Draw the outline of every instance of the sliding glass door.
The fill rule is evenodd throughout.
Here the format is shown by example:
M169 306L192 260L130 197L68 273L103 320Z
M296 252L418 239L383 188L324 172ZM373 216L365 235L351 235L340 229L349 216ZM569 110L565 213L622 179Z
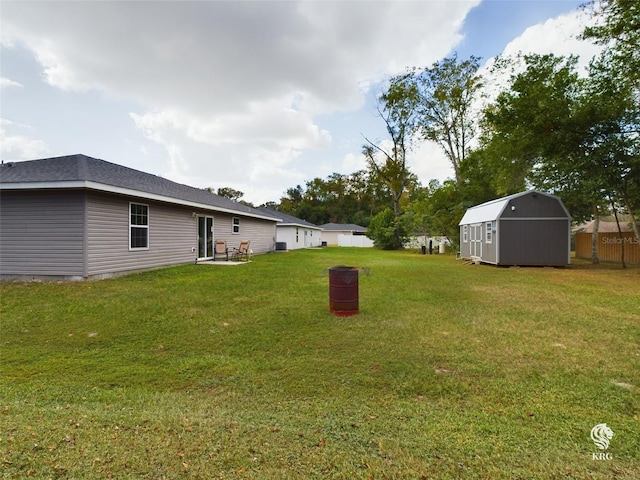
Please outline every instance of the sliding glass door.
M213 217L203 216L198 216L198 260L204 259L213 258L214 251L213 248Z

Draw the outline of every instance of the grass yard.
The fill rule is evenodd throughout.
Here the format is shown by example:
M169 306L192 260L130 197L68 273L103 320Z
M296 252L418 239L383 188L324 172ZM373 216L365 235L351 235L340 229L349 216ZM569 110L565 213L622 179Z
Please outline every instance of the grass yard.
M464 265L450 256L342 248L331 248L257 256L250 264L236 267L189 265L102 281L75 283L4 283L0 285L0 478L75 479L481 479L640 478L640 269L580 264L564 269L516 268ZM369 268L370 274L360 276L360 315L342 318L328 312L328 267L345 264ZM590 439L591 428L604 422L615 432L605 456Z

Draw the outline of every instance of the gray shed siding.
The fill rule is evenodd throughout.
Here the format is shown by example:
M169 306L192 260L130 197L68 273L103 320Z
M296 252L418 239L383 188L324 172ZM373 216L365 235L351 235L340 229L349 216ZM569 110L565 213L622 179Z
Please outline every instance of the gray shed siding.
M534 192L530 192L526 194L510 200L510 205L514 205L515 211L510 208L505 208L500 218L504 219L515 218L567 218L567 213L563 208L561 203L555 198L550 196L538 194Z
M568 219L546 219L536 220L528 219L526 220L500 220L498 232L499 232L500 252L499 265L567 265L569 261L569 245L570 239L568 233L570 227Z
M196 254L192 250L197 244L197 224L190 209L171 206L158 202L106 194L89 193L87 204L87 242L88 248L87 275L91 277L109 275L113 273L148 269L152 268L194 262ZM130 202L149 205L149 248L144 250L129 250L129 208Z
M0 195L0 270L0 274L3 278L42 277L47 276L80 278L84 276L84 242L85 192L76 191L43 191L39 192L13 191L2 191Z
M465 241L464 232L466 226L468 232L469 225L460 225L460 257L465 258L471 258L470 249L470 245L468 237Z
M496 232L492 232L492 239L489 244L486 240L486 232L492 222L483 222L460 226L460 256L464 258L477 257L481 257L484 262L496 264L497 260L498 243L497 241ZM472 252L472 244L475 240L478 245L476 248L480 248L481 254L476 250ZM467 231L467 239L465 243L464 239L464 229L466 225Z
M491 227L490 222L486 222L481 225L481 229L483 248L483 258L487 260L484 260L489 263L497 263L497 247L498 243L497 240L496 231L492 231L492 241L489 243L487 243L486 238L486 229ZM497 222L496 227L497 229Z

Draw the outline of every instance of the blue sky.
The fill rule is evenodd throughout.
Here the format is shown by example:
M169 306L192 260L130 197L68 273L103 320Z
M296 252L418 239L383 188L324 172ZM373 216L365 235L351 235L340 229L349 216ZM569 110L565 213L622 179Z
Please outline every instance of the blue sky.
M511 41L521 35L526 28L578 9L585 0L536 0L532 1L520 0L485 0L471 10L465 19L463 30L466 36L455 48L463 59L472 55L481 57L485 59L501 54L505 46Z
M245 200L258 204L279 199L287 189L316 177L325 178L333 172L348 174L365 167L360 153L364 137L384 141L383 124L375 114L375 95L382 90L385 79L409 66L427 66L457 51L459 58L482 57L484 62L503 52L574 53L588 59L594 48L574 38L586 22L577 10L582 1L564 0L478 0L383 2L288 2L260 1L228 2L20 2L8 0L0 3L1 32L0 151L3 160L24 160L76 153L82 153L199 187L231 187L245 192ZM409 165L423 183L452 176L452 171L436 145L423 144L412 153Z

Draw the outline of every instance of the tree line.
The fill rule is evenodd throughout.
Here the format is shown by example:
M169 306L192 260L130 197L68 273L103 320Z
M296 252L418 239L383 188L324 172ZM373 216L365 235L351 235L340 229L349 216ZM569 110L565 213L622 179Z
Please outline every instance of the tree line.
M591 61L585 74L578 70L578 60L575 56L529 55L497 59L488 75L505 76L509 79L496 97L484 106L482 95L485 79L479 74L480 58L459 59L454 55L425 68L413 67L389 79L387 88L378 98L377 111L386 128L386 139L374 141L365 136L362 152L367 162L367 169L347 175L334 173L325 179L316 178L288 190L279 202L270 202L267 206L317 224L332 222L366 225L377 247L388 249L401 248L408 236L416 234L448 237L455 246L459 241L458 222L468 207L533 187L560 196L576 222L624 213L630 218L636 237L640 240L636 217L640 203L640 3L635 0L593 0L584 7L595 17L594 26L586 26L581 37L602 46L601 53ZM407 155L422 141L438 143L454 171L454 179L422 185L407 165Z

